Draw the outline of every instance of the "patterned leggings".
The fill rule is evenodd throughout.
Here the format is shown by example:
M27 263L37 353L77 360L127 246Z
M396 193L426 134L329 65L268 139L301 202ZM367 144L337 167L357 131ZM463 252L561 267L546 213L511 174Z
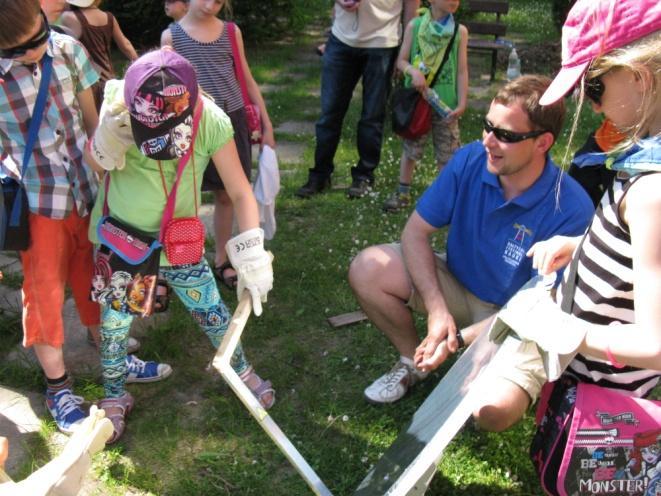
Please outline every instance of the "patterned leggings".
M208 263L203 259L198 265L180 267L161 267L160 275L165 279L209 338L214 348L218 347L228 327L230 315L220 296L216 283ZM133 319L133 315L113 309L109 306L102 306L101 347L100 352L105 395L110 398L123 396L125 380L127 370L125 362L129 329ZM250 366L239 343L231 360L232 368L239 374Z

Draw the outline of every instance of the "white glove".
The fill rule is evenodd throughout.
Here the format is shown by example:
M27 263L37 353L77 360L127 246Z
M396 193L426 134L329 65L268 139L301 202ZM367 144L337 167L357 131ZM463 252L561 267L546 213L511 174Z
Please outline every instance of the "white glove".
M537 344L544 363L544 368L550 381L557 379L576 354L578 348L584 339L590 324L562 311L559 305L553 301L548 291L538 281L537 287L529 283L511 298L498 314L489 332L489 339L498 343L502 342L511 331L524 341L532 341Z
M251 294L253 310L256 316L262 315L262 302L267 302L267 295L273 286L272 254L264 250L264 231L260 228L254 228L244 232L229 240L226 246L229 260L236 271L238 279L237 286L237 298L240 299L244 290L248 290Z
M115 169L122 170L125 165L125 154L129 147L134 143L130 121L130 115L127 109L123 103L117 102L107 106L105 100L101 108L99 118L99 124L91 141L90 150L95 161L105 170L111 170Z

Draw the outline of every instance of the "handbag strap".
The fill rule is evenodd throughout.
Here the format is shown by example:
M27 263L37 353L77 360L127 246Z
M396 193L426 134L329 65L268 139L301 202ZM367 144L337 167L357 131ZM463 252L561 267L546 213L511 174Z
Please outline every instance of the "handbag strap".
M236 37L236 25L232 22L225 21L228 30L234 63L235 76L239 83L242 95L244 106L249 104L250 100L248 95L243 66L239 52Z
M572 259L568 269L569 271L567 275L567 283L564 288L562 296L563 298L560 307L562 311L568 314L571 314L573 308L574 296L576 289L577 273L577 269L579 261L579 255L584 242L587 236L587 231L582 237L574 253L575 255Z
M22 162L20 181L23 182L25 175L34 147L43 118L44 112L52 70L52 57L46 53L42 59L42 75L37 96L30 121ZM23 202L23 195L27 194L23 188L18 188L10 214L9 225L14 226L19 225L22 214Z
M180 159L178 163L177 174L171 190L168 196L165 209L163 215L159 233L159 241L162 241L164 228L167 223L172 218L176 199L176 194L180 178L187 163L192 153L203 109L203 101L199 96L194 113L192 138L191 139L191 145L186 152ZM104 193L103 216L109 215L109 209L107 200L110 180L110 172L106 172L104 183ZM196 205L197 210L197 200Z
M37 96L29 126L25 149L24 152L21 173L21 179L24 177L38 134L43 118L49 83L51 78L52 68L52 57L46 53L42 59L42 75Z
M198 97L198 101L194 112L193 127L191 141L191 145L183 156L179 160L176 178L169 193L165 209L162 218L159 236L159 239L162 243L164 234L165 227L173 216L178 186L184 169L187 164L189 159L192 155L202 113L203 105L202 99ZM195 206L197 210L197 202L195 198L196 204Z

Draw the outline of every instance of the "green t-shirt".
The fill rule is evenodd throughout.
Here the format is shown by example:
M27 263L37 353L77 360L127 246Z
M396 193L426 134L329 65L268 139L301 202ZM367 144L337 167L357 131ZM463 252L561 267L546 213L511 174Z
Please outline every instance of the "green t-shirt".
M461 34L459 31L455 38L446 62L437 78L434 88L442 101L451 108L454 109L458 106L457 82L458 54L458 48L460 44ZM409 63L413 63L415 57L419 52L417 40L417 35L421 24L422 16L415 18L414 30L412 34L413 38L409 59ZM411 82L411 78L407 74L405 85L410 88Z
M164 191L157 161L146 157L133 144L126 153L126 165L124 169L111 171L108 195L108 204L110 215L146 233L158 237L161 221L167 198ZM202 97L204 104L203 111L194 145L194 150L182 174L177 193L174 218L195 216L194 193L194 171L197 194L198 206L201 199L201 185L204 171L212 155L233 138L233 130L229 117L208 98ZM88 238L94 243L99 244L96 230L99 219L102 215L105 192L102 180L91 218ZM176 177L178 159L161 161L165 182L169 193ZM161 258L161 264L167 265L164 253Z

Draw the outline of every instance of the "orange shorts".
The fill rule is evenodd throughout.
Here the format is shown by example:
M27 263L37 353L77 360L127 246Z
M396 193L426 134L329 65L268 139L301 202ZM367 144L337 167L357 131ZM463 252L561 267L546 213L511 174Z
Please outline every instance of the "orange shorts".
M62 347L64 340L64 327L62 315L65 293L65 285L69 285L83 325L87 326L98 325L100 321L100 309L98 304L90 300L90 287L93 274L93 246L88 238L89 216L82 218L74 211L65 219L54 219L30 213L29 218L31 241L30 247L20 253L24 277L23 286L23 322L24 336L23 345L27 347L37 344L45 344L55 347Z

